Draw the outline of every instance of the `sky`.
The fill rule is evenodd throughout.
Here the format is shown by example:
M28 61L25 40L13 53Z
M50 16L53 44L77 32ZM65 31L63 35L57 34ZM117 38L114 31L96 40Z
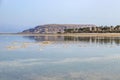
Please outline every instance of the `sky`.
M18 32L23 30L26 29L34 27L38 25L49 24L94 24L99 26L102 25L119 25L120 23L120 5L119 7L120 0L0 0L0 32Z

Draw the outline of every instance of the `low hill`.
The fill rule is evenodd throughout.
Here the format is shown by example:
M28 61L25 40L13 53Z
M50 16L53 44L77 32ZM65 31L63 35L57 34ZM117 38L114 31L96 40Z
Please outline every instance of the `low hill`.
M48 24L44 25L41 25L37 26L34 28L28 29L23 31L22 33L64 33L65 29L77 29L86 27L90 28L88 27L96 27L96 25L88 24Z

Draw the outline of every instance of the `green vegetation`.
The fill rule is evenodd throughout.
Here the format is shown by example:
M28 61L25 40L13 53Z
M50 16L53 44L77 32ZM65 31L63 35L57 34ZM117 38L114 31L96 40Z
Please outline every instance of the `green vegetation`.
M116 25L118 26L106 26L92 27L85 27L72 29L64 29L64 32L67 33L120 33L120 25Z

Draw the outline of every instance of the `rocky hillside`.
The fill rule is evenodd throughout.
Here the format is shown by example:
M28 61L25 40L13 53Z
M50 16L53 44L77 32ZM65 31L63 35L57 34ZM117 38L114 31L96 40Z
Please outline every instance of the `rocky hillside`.
M22 33L58 33L59 32L60 33L64 33L64 30L67 29L78 29L82 27L96 27L96 25L86 24L48 24L46 25L41 25L34 28L28 29L23 31Z

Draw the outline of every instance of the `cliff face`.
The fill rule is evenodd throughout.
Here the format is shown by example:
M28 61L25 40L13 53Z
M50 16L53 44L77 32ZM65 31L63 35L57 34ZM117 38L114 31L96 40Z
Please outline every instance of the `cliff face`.
M45 25L41 25L34 28L28 29L23 31L22 33L64 33L64 30L67 29L76 29L77 27L77 29L85 27L96 27L96 25L86 24L49 24Z

